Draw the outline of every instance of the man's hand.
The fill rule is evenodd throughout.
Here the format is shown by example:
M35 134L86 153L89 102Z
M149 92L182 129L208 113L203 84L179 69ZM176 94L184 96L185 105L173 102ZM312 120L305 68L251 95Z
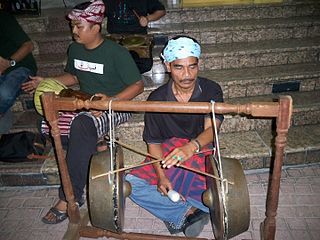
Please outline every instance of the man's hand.
M0 74L1 76L3 72L4 73L6 69L10 67L10 63L9 60L6 59L0 56Z
M97 110L90 110L90 112L94 117L98 118L102 115L103 111ZM101 98L98 100L107 100L111 98L106 95L101 93L97 93L93 96L96 97Z
M30 94L32 94L36 91L35 90L39 84L44 78L39 76L35 76L35 77L30 76L30 81L28 81L22 84L21 89L26 92Z
M192 157L194 153L194 146L191 142L188 143L181 147L175 148L172 152L167 155L165 159L160 163L164 164L162 166L165 168L169 168L174 165L179 166L185 161Z
M144 16L140 16L139 21L139 22L142 27L146 27L147 26L149 22L148 17Z
M159 178L157 186L157 190L162 194L160 195L167 195L168 191L173 189L171 183L167 177L165 176L161 176L163 177Z

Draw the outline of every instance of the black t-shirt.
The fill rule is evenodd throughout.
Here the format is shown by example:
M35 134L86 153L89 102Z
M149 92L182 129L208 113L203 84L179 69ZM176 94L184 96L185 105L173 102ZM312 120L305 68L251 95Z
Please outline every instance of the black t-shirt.
M103 0L105 4L106 8L107 26L107 30L109 34L116 33L144 34L147 34L147 27L141 27L138 19L134 13L134 10L140 16L146 16L158 10L166 10L162 3L157 0Z
M204 131L204 118L210 116L206 114L181 114L149 113L145 112L145 126L143 136L144 141L148 143L161 143L173 137L191 139L195 138ZM216 102L223 102L223 93L221 87L216 82L203 78L198 77L194 91L189 102L209 102L212 100ZM147 101L177 101L172 91L172 79L170 81L151 93ZM223 115L217 114L216 117L222 122L224 118Z
M21 47L21 45L31 40L28 35L27 35L19 24L16 19L12 14L0 10L0 56L7 59ZM25 67L31 70L32 74L36 74L37 70L36 62L31 52L27 56L20 61L13 67L8 68L5 72L6 74L15 69L19 67Z

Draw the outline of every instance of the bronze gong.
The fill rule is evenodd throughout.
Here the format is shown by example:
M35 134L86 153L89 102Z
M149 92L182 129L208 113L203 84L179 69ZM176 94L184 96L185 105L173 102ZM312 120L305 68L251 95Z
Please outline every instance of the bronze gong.
M210 210L211 222L214 235L216 240L229 239L244 232L248 229L250 221L250 209L249 194L246 179L240 162L236 159L226 158L222 158L222 171L223 177L229 181L235 183L232 185L228 183L228 191L225 195L225 206L223 200L222 184L226 185L227 183L221 181L213 178L207 177L207 189L203 195L203 202ZM218 170L218 165L216 160L212 155L206 159L206 171L216 176L221 177Z
M121 45L125 46L129 48L130 47L136 47L141 46L146 44L145 37L141 36L136 36L132 35L134 36L126 36L122 39L121 44Z
M93 226L115 232L122 232L124 221L125 198L130 194L131 190L130 184L124 180L124 171L110 174L97 178L93 179L95 176L113 171L123 167L123 155L122 148L117 145L113 149L113 165L112 167L110 156L110 151L109 149L105 151L96 153L91 160L89 176L89 209L91 222Z

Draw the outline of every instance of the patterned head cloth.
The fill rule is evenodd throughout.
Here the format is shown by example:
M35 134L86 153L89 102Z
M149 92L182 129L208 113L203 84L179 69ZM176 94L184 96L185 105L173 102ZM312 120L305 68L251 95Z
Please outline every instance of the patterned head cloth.
M175 60L180 59L186 58L191 56L195 57L199 59L201 52L201 50L200 45L190 38L186 37L180 37L178 38L169 40L167 45L164 49L162 54L161 55L164 60L164 61L169 63Z
M84 21L91 23L101 24L104 18L105 6L102 0L92 0L89 2L83 3L78 5L69 13L67 17L71 20L75 20Z

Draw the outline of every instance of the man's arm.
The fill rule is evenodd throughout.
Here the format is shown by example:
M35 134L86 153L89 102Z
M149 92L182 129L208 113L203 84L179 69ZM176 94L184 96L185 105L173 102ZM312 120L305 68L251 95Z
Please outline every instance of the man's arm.
M122 91L113 97L114 98L116 98L120 100L130 100L137 96L138 95L143 92L144 88L144 85L142 80L140 80L130 85ZM94 95L101 98L101 100L108 100L109 96L104 95L106 94L99 93L97 93ZM102 115L102 111L95 110L91 110L91 112L95 117L99 117Z
M122 100L130 100L137 96L138 95L143 92L144 88L144 84L142 80L140 80L130 85L122 91L116 95L113 97L115 97Z
M13 54L9 57L17 62L18 62L24 59L27 55L33 51L34 47L32 41L28 41L24 43L23 43L17 51Z
M31 80L26 82L22 84L21 89L26 92L30 94L33 94L35 90L41 81L45 79L45 78L38 76L33 76L35 77L30 76L30 78ZM77 84L78 82L78 81L77 77L69 73L65 73L65 74L55 77L51 77L57 80L67 86L71 86Z
M76 76L69 73L66 73L64 74L53 78L55 79L62 83L66 86L71 86L79 83L77 78Z
M17 51L10 56L10 59L14 60L17 62L18 62L24 59L27 55L33 51L34 46L32 42L33 41L27 41L21 45ZM7 69L11 67L10 62L10 60L3 58L0 55L0 74L2 74Z
M139 22L142 27L146 27L147 26L149 22L155 21L159 19L165 15L166 13L166 11L164 10L158 10L154 12L153 13L146 16L140 16L139 21Z
M202 133L198 135L196 139L200 145L200 147L202 147L212 142L213 142L214 133L212 123L212 119L210 118L205 118L205 122L204 126L205 130ZM189 146L192 145L194 146L189 148L192 149L193 153L197 150L197 146L191 140L188 144ZM217 128L219 132L219 130L221 125L221 121L219 119L215 119Z
M153 13L146 16L148 21L149 21L149 22L158 20L164 16L165 16L166 12L166 10L158 10Z

